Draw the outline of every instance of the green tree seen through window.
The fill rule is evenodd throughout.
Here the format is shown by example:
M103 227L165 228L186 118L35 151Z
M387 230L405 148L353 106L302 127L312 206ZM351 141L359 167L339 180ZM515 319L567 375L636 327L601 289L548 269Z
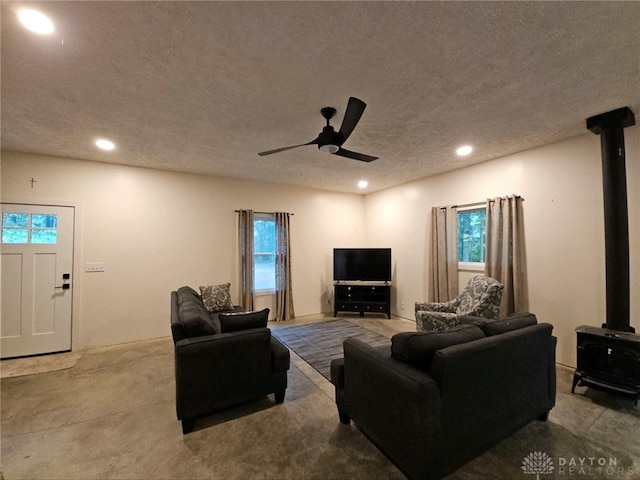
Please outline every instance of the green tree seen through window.
M466 262L485 263L486 233L486 209L477 209L461 211L457 213L458 227L458 260L461 262Z

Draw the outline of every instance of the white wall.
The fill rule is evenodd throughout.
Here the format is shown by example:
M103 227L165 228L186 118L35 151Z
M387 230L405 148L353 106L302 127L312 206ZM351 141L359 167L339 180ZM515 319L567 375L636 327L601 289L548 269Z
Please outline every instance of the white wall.
M330 310L328 301L332 292L332 248L337 245L360 245L364 243L363 196L328 192L274 185L243 182L218 178L2 151L1 168L2 202L72 205L76 207L75 263L74 268L73 349L128 342L169 335L169 291L183 285L190 285L196 289L201 285L231 282L234 296L237 301L236 208L249 208L259 211L288 211L295 214L291 219L294 295L296 316L302 316ZM84 273L84 263L106 262L105 273ZM32 190L30 178L37 180Z
M530 304L530 310L538 316L539 321L552 323L558 339L557 359L561 363L575 366L575 327L584 324L599 326L605 319L605 274L603 200L600 143L599 137L588 132L576 138L516 154L460 170L410 183L367 196L365 200L366 239L369 246L389 246L393 248L394 267L392 309L394 313L413 320L413 302L426 299L428 230L429 211L432 206L472 203L491 197L518 194L525 198L524 209ZM640 332L640 175L640 127L625 128L629 214L631 298L631 324Z
M236 287L236 256L236 208L292 212L293 275L296 316L330 311L329 301L332 296L332 248L337 247L391 247L393 251L392 313L413 320L413 302L426 299L427 278L428 212L432 206L469 203L514 193L523 196L529 281L530 309L542 321L552 323L558 339L558 362L575 366L575 328L580 324L599 325L605 320L604 228L599 136L588 133L579 137L411 183L363 197L359 196L74 160L3 152L0 166L2 202L75 204L77 212L76 263L74 270L74 349L169 335L169 291L185 284L193 286L230 281ZM640 126L626 128L631 280L631 323L640 330ZM83 273L84 262L105 261L106 273ZM36 179L33 190L29 180Z

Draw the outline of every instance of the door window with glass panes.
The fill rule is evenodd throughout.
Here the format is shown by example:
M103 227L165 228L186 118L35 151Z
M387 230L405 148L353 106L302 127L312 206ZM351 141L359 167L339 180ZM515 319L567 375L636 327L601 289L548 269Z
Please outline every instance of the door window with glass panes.
M57 244L57 215L53 214L12 212L2 212L2 243L9 244Z

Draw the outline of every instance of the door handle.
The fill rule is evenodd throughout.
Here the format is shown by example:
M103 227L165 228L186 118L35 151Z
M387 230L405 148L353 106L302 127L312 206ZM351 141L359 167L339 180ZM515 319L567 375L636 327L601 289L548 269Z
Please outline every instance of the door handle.
M63 285L59 286L56 286L53 288L58 289L69 290L71 285L68 283L65 282L70 279L70 275L69 273L65 273L62 275L63 281Z

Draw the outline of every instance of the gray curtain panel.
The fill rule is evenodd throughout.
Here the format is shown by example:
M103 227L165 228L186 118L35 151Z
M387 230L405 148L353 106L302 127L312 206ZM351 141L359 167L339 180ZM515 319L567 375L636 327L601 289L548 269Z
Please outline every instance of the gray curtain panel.
M276 258L276 304L275 321L282 321L295 318L293 303L291 272L290 224L290 214L285 212L275 212L275 220L277 241Z
M506 197L500 197L487 200L487 228L485 274L497 280L504 285L500 313L501 319L515 312L528 311L529 305L527 281L527 273L524 234L523 207L523 199L519 196L513 195Z
M252 210L238 210L238 219L239 255L240 263L239 267L240 271L240 300L244 309L250 311L254 309L254 228L254 214Z
M430 282L428 296L428 302L444 302L454 299L458 294L458 258L457 235L457 207L453 206L433 207L431 214L430 259L429 265L430 273Z

